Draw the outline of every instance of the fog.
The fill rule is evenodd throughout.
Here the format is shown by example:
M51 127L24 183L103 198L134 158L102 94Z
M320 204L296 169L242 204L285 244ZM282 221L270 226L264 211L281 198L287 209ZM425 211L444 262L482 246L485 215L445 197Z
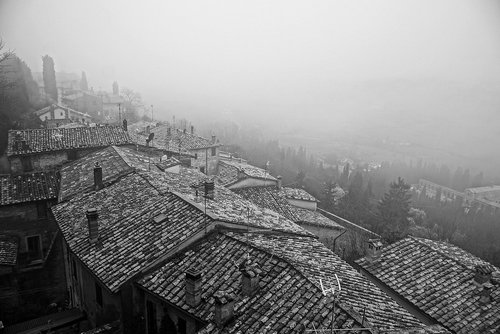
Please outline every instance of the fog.
M89 83L95 89L111 90L112 81L140 92L145 102L155 106L155 115L169 120L174 114L195 120L230 119L242 124L254 122L284 141L304 140L306 145L329 149L328 143L352 140L362 144L382 140L417 143L422 148L437 151L427 157L453 155L478 165L487 164L492 168L499 162L495 155L500 138L499 122L500 92L500 2L496 0L402 0L248 1L64 1L2 1L0 7L0 37L35 71L41 71L41 56L48 54L54 58L56 71L86 72Z

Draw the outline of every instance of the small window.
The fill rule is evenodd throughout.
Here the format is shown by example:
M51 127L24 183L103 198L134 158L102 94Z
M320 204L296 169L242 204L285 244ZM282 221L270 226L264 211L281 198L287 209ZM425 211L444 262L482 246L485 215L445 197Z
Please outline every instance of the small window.
M212 147L211 150L211 156L216 156L216 147Z
M38 260L42 259L42 255L41 240L39 235L35 236L30 236L26 238L27 243L28 255L30 261Z
M62 111L60 114L60 116L63 116L64 115Z
M102 307L103 305L103 301L102 290L100 286L96 283L95 284L96 302L98 305Z

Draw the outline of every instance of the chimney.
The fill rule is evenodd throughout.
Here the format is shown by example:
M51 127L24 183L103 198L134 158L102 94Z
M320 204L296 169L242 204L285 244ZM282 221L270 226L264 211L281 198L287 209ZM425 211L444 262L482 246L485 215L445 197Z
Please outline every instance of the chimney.
M488 282L483 285L483 289L480 293L480 297L479 302L482 304L488 304L491 300L491 291L493 287L493 285L492 284Z
M214 135L212 135L212 143L214 143L215 145L216 141L216 136Z
M246 177L246 175L243 169L241 168L239 168L238 171L237 178L238 180L245 179Z
M489 265L485 264L475 265L475 275L474 280L476 283L481 285L490 281L492 274L492 269Z
M194 134L194 127L195 126L191 125L191 134Z
M124 131L128 131L128 123L126 119L124 119L123 122L123 127Z
M150 125L146 126L146 127L145 131L148 136L150 132Z
M169 127L167 127L167 136L171 136L171 128Z
M99 164L99 162L95 162L94 171L94 189L97 191L103 188L102 172L102 168Z
M282 177L278 175L277 178L277 189L280 190L281 190L282 186Z
M196 307L201 301L202 279L201 272L195 268L191 268L186 271L185 278L185 303L192 307Z
M236 297L233 293L229 293L224 291L218 291L214 294L215 302L215 321L216 325L220 328L222 327L232 319L234 314L234 306Z
M215 189L214 185L214 181L205 181L204 184L204 192L205 198L213 200L214 198L214 189Z
M251 266L246 266L241 270L242 274L242 291L243 295L252 297L259 289L259 281L261 270L255 265L249 265Z
M98 236L98 213L96 208L89 208L86 213L87 221L88 219L89 236L89 240L91 244L93 244L97 242Z
M186 134L187 131L185 127L183 130L184 135L185 134Z
M378 260L381 254L381 250L383 245L380 240L381 239L369 239L368 242L368 246L366 258L369 262L373 262Z

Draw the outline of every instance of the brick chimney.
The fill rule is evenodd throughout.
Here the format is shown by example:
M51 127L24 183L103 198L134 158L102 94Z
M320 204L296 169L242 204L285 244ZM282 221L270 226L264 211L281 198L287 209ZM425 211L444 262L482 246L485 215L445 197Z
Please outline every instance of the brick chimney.
M243 295L251 297L257 293L259 289L259 280L261 272L257 265L249 265L251 266L246 266L241 270L242 274L242 291Z
M128 131L128 123L126 119L124 119L122 123L122 124L124 131Z
M167 127L167 136L171 136L171 128L169 127Z
M91 244L93 244L97 242L98 238L98 213L96 208L89 208L86 213L87 221L88 221L89 235L89 240Z
M236 297L233 293L229 293L224 291L218 291L214 294L215 302L215 321L216 325L220 328L222 327L232 319L234 314L234 306Z
M99 164L99 162L95 162L94 171L94 189L97 191L103 188L102 169L102 168Z
M200 270L193 268L191 268L186 271L185 278L185 303L192 307L196 307L201 302L202 282L202 276Z
M191 134L194 134L194 127L195 126L191 125Z
M282 186L282 177L278 175L277 178L277 189L280 190L281 190Z
M373 262L379 259L383 245L380 240L381 239L369 239L368 241L368 245L366 258L369 262Z
M480 297L479 302L482 304L486 304L490 302L491 300L491 291L493 287L493 285L492 284L488 282L483 285L483 289L480 293Z
M492 267L486 264L475 265L475 274L474 281L478 284L483 284L489 282L491 278L492 274Z

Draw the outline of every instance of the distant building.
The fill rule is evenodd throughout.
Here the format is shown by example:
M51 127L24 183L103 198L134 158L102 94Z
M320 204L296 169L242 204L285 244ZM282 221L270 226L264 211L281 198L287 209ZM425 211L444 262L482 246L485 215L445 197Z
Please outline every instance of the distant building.
M61 103L69 107L70 108L89 115L94 118L99 119L103 117L103 102L101 97L91 92L85 91L77 91L70 94L62 96Z
M53 128L72 123L89 124L92 120L90 115L80 112L70 108L54 104L34 112L43 122L46 128Z
M7 155L10 163L11 172L16 173L35 171L40 171L59 167L63 162L74 160L96 150L112 145L124 145L132 143L127 131L121 127L113 126L99 126L95 127L71 128L40 129L9 130L8 137Z
M482 201L491 203L495 203L500 205L500 186L487 186L485 187L469 188L465 189L464 195L467 202L472 202L476 200L478 201Z
M127 107L126 102L124 98L118 95L112 95L107 93L101 95L102 101L102 121L112 123L117 123L121 120L125 119L124 115Z
M49 208L57 203L58 181L57 173L51 172L38 172L14 176L10 175L0 175L0 318L6 325L44 314L51 303L56 303L62 308L66 294L64 270L61 266L63 256L58 239L58 227L48 214Z
M490 264L451 244L413 237L409 237L383 248L375 245L368 256L356 262L364 275L372 280L385 291L394 296L395 300L406 308L422 322L428 324L438 324L448 329L452 333L462 334L500 333L500 270Z

